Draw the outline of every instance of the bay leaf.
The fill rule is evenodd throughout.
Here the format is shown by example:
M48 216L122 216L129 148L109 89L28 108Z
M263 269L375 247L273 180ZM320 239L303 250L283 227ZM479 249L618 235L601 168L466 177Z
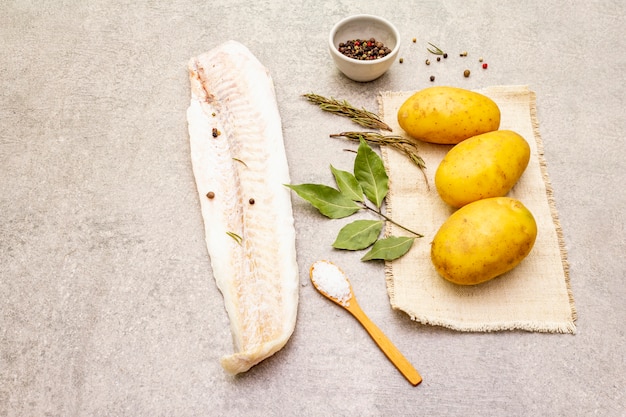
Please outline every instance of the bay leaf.
M380 208L388 191L388 177L382 160L378 154L372 150L372 149L363 138L361 138L354 164L354 175L361 186L367 198L379 208Z
M340 191L346 196L355 201L364 202L363 191L361 186L355 176L350 172L337 169L331 165L331 170L335 178L336 183Z
M319 212L327 217L334 219L343 218L355 213L362 208L359 204L344 195L337 189L321 184L300 184L296 185L286 184L284 185L296 192L299 196L313 205Z
M390 236L390 237L378 240L366 254L360 259L364 261L372 260L376 259L390 261L399 258L408 252L414 243L415 238L411 237L400 237Z
M346 225L340 230L336 239L332 246L337 249L356 250L364 249L372 245L378 238L382 230L384 223L382 220L357 220Z

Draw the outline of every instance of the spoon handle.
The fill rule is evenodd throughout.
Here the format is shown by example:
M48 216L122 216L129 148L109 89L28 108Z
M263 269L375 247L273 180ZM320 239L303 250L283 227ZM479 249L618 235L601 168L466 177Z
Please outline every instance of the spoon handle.
M348 311L359 321L382 351L387 357L411 384L415 386L422 382L422 378L418 372L381 330L373 323L363 311L353 297L350 301L349 307L347 307Z

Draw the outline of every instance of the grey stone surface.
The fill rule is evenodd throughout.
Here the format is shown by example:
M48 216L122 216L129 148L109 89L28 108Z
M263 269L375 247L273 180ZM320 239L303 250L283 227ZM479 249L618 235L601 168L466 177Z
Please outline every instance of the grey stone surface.
M626 7L622 1L405 1L387 2L338 0L300 3L280 0L240 1L13 1L0 6L0 416L384 416L583 416L621 416L626 414L626 340L624 191L626 48L624 37ZM240 377L228 377L219 366L219 356L232 351L228 321L210 271L190 161L185 115L189 97L186 60L230 38L245 43L270 70L276 86L293 182L331 182L328 164L349 170L353 155L340 151L348 145L327 136L347 129L347 121L322 114L300 97L307 92L336 96L375 110L378 91L419 89L430 85L429 75L436 75L436 83L472 88L503 84L528 84L537 94L540 131L569 255L572 286L578 312L577 335L512 332L469 334L416 324L389 307L381 264L360 262L358 254L334 254L330 246L340 225L319 217L303 202L294 198L302 286L297 329L286 348ZM337 20L358 12L374 13L394 21L403 37L401 56L405 59L379 80L361 85L339 75L326 52L327 33ZM415 365L425 379L418 388L411 387L385 358L354 319L324 299L308 284L307 269L314 260L327 257L337 260L350 276L363 308ZM424 66L427 41L451 51L448 61ZM490 67L483 72L475 60L482 55ZM466 65L472 69L471 78L461 76ZM456 54L464 50L470 54L464 62Z

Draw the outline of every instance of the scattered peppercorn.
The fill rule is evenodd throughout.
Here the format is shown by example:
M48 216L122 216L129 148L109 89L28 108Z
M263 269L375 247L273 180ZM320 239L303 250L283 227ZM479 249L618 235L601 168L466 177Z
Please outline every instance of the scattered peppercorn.
M479 59L479 62L483 62L483 58L481 56Z
M461 55L459 56L464 57L468 55L467 51L463 51L463 52L459 54Z
M487 63L483 63L482 66L483 69L487 69L488 68L488 64Z
M430 77L430 81L433 82L435 80L435 76L431 75Z
M430 60L428 59L426 59L425 62L426 65L430 65Z
M212 116L215 117L216 115L215 111L214 113L213 111Z
M399 62L401 65L404 61L402 57L400 59L399 57Z
M470 76L470 70L468 69L466 69L463 74L466 78Z
M217 128L213 128L212 131L212 136L215 138L217 138L221 133Z
M445 60L448 56L448 54L446 53L445 54L444 52L443 57Z
M215 197L215 193L213 191L209 191L206 195L207 198L209 199L213 199Z
M437 60L438 62L441 61L441 57L437 57Z
M392 51L381 42L374 39L376 38L371 38L368 40L359 39L346 41L339 44L338 51L347 57L359 60L372 60L382 58L389 54Z
M413 43L416 43L416 39L415 36L412 40Z
M255 202L254 198L250 198L249 200L249 204L251 205L255 204Z

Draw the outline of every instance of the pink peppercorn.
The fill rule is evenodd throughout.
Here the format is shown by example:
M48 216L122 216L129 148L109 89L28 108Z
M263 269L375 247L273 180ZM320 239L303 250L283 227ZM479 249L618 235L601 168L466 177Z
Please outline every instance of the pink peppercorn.
M482 66L483 69L487 69L488 68L488 64L487 63L483 63Z

